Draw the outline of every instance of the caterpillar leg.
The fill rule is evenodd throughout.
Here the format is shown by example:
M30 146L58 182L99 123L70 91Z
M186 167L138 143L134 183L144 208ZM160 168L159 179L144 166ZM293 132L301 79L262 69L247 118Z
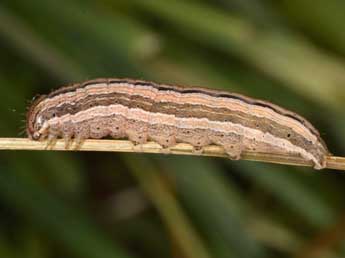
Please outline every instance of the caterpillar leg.
M326 168L327 164L326 160L327 159L323 158L322 159L320 162L315 160L311 160L312 164L313 164L313 168L316 170L320 170Z
M72 143L72 135L64 135L63 137L65 144L65 148L66 150L70 148Z
M150 125L148 129L148 135L149 139L157 143L162 146L162 153L167 154L171 153L171 152L170 148L176 145L175 133L174 129L170 126L154 124L155 125Z
M195 146L194 145L193 150L192 152L199 155L200 154L204 153L202 152L204 151L202 146Z
M150 137L150 139L157 143L162 147L161 152L161 153L166 154L171 154L171 147L175 146L176 144L175 138L172 136L168 136L164 137Z
M60 135L61 132L60 127L58 123L52 123L54 124L50 124L48 130L47 142L46 149L51 149L55 146L57 139Z
M86 138L82 137L81 135L77 135L74 139L74 144L73 149L75 150L79 150L83 144Z
M84 122L76 125L74 131L74 150L78 150L82 145L84 141L90 137L90 128L88 123L86 122Z
M126 134L129 140L133 142L135 145L142 144L146 143L148 139L147 126L147 124L146 123L142 123L130 120L128 120L127 123Z
M241 159L241 156L243 149L241 145L242 144L231 144L227 146L223 146L226 153L231 160L237 160Z
M233 160L239 160L244 149L243 137L237 134L233 133L213 132L209 133L209 137L214 144L222 146L224 149L229 158Z
M47 138L47 143L45 148L46 150L50 150L54 148L53 147L55 146L57 140L57 136L53 134L49 134Z
M202 129L195 129L195 130L180 128L182 129L177 129L176 138L178 142L182 142L187 143L193 145L193 153L198 154L202 154L203 152L203 147L208 145L212 142L211 141L208 136L207 131L208 130Z
M162 147L162 153L165 154L171 154L171 147L175 146L176 144L175 137L170 135L170 136L165 137L161 139L155 139L154 141L161 145Z
M65 144L65 149L69 149L70 148L73 141L72 139L74 135L74 126L71 121L67 121L62 124L61 132L62 130L62 136L64 140Z

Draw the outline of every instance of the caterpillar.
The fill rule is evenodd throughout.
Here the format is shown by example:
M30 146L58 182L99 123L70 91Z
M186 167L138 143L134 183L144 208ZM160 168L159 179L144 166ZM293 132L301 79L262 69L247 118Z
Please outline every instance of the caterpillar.
M150 140L168 148L180 142L192 144L196 151L202 151L203 146L213 144L222 146L229 157L236 160L240 158L242 152L247 150L259 152L295 155L313 163L315 169L324 169L327 163L325 159L329 152L318 131L303 117L293 112L266 101L251 98L240 94L198 87L190 87L161 84L141 80L109 78L91 80L58 89L47 95L42 95L33 102L29 108L27 114L26 130L29 138L35 140L64 138L67 146L72 139L79 142L89 138L97 139L106 137L119 138L127 138L135 144L142 144Z

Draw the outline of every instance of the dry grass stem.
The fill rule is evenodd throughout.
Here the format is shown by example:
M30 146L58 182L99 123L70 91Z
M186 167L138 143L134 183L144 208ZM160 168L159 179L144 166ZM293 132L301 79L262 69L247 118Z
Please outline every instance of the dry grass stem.
M131 141L125 140L109 140L103 139L99 140L91 139L86 140L78 147L73 143L67 150L65 147L65 142L60 139L53 143L48 145L46 141L35 141L25 138L0 138L0 150L44 150L67 151L95 151L118 152L152 153L165 154L191 155L204 156L227 157L222 147L212 145L204 147L203 153L193 151L193 146L181 143L169 149L169 151L165 150L159 145L153 142L135 146ZM304 160L298 157L285 155L279 155L271 153L260 153L247 151L243 153L242 159L247 160L300 166L312 166L312 163ZM344 170L345 172L345 157L328 156L327 159L327 168L331 169Z

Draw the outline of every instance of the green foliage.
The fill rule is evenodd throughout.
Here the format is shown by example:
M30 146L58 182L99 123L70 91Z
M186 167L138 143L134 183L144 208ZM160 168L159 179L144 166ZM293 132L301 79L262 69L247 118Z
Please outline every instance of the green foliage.
M343 257L345 253L342 238L345 196L342 174L329 171L317 172L311 170L241 161L235 162L224 159L101 153L13 152L2 151L0 157L0 257L215 257L287 257L291 256L328 257ZM200 85L233 91L272 101L304 115L318 128L333 153L345 156L345 150L345 68L344 49L345 33L341 25L345 23L344 2L338 1L203 0L184 1L180 0L129 0L72 1L34 0L3 0L0 4L0 83L2 100L0 104L0 137L19 137L24 124L26 108L37 93L45 93L63 84L99 77L130 77L190 85Z

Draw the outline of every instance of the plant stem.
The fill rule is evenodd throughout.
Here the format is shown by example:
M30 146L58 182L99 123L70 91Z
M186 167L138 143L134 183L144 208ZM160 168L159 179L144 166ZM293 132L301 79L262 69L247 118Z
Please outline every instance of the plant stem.
M76 147L74 143L66 149L64 141L60 139L51 144L48 145L46 141L35 141L25 138L0 138L0 150L44 150L67 151L96 151L119 152L155 153L160 154L194 155L201 156L227 157L222 147L212 145L204 147L203 153L193 151L193 146L189 144L180 143L168 150L163 149L158 143L151 142L141 145L134 145L131 141L125 140L109 140L103 139L99 140L91 139L86 140L80 145ZM242 155L242 160L247 160L264 162L300 166L312 166L311 162L307 161L300 157L270 153L261 153L249 151L245 151ZM327 168L345 171L345 157L327 156Z

